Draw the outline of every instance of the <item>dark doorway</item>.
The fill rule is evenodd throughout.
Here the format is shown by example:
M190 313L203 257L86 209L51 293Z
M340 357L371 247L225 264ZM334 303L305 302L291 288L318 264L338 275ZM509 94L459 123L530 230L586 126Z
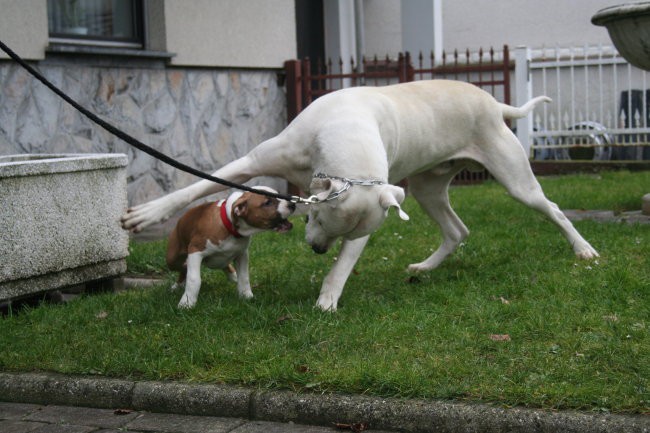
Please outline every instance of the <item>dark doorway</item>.
M316 73L315 69L319 59L323 60L325 55L324 38L324 29L323 0L295 0L297 40L297 51L299 59L309 58L311 61L312 72Z

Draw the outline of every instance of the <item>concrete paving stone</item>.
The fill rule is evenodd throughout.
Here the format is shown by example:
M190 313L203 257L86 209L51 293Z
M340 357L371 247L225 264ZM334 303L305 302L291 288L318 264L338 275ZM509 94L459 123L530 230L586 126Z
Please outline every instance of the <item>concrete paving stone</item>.
M124 432L133 433L142 433L144 432L139 432L135 430L130 430L112 429L102 429L98 430L92 432L94 433L126 433ZM148 433L152 433L150 432L145 432Z
M291 423L277 423L266 421L253 421L245 424L230 433L332 433L335 428L329 427L303 425Z
M42 405L33 404L0 402L0 420L15 419L21 419L36 410L43 407Z
M83 425L104 428L119 428L124 426L130 421L136 418L137 413L133 413L124 415L116 415L112 409L100 409L83 407L61 406L52 405L40 408L22 419L32 421L45 422L55 424L60 424Z
M88 433L96 431L96 427L64 424L45 424L34 430L30 431L30 433Z
M204 416L181 415L157 413L141 413L136 419L126 425L129 432L134 430L146 432L154 431L158 433L227 433L244 424L244 420L236 418L227 418Z
M0 432L5 433L27 433L32 432L43 424L39 423L36 423L17 420L0 420Z
M354 431L349 428L337 428L334 424L330 427L309 425L290 423L279 423L267 421L251 421L232 431L231 433L328 433L339 432L344 433ZM381 431L368 428L363 432L372 433L390 433L392 432Z

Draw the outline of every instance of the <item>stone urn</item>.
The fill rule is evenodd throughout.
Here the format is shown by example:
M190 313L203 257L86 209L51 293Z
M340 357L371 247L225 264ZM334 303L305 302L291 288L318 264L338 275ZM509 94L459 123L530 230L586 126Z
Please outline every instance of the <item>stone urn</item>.
M593 24L606 27L615 46L622 56L633 65L645 70L650 70L650 1L629 3L612 6L602 9L595 14L591 20Z
M58 154L52 155L25 154L0 156L0 298L0 302L54 290L68 286L113 279L126 271L125 258L128 254L128 234L120 226L120 216L127 207L126 176L127 156L122 154Z

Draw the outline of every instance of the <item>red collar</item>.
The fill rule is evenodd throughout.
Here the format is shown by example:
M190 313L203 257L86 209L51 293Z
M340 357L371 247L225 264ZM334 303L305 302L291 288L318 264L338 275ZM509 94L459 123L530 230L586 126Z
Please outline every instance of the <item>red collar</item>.
M222 222L225 227L230 234L237 238L243 237L237 230L232 223L228 215L226 204L228 200L223 200L223 201L220 207L220 214Z

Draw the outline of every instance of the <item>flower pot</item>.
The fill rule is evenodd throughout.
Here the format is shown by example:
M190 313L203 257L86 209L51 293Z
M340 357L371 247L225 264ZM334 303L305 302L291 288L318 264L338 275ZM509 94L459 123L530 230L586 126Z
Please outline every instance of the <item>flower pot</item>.
M622 4L601 9L592 18L592 24L606 27L615 46L622 56L633 65L645 70L650 70L650 1L636 3Z
M126 271L125 258L128 254L128 235L120 226L119 218L127 206L126 185L127 156L120 154L73 154L39 155L20 155L0 156L0 296L0 300L8 300L79 284L118 276Z

